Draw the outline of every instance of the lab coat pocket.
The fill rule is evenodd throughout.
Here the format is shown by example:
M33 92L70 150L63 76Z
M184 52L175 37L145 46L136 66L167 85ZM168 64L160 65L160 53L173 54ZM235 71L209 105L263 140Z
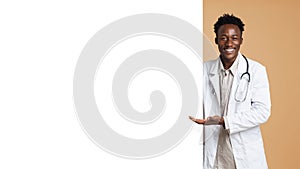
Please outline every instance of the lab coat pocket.
M238 102L244 102L246 100L248 92L249 85L249 81L246 79L242 79L240 80L235 92L235 100Z
M240 133L241 134L242 142L245 144L250 144L255 142L262 138L261 135L259 127L255 127L253 128L252 128Z

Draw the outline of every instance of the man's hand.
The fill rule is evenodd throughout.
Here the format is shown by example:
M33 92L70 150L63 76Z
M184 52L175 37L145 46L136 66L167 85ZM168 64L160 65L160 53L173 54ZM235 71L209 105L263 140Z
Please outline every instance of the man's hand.
M197 119L191 116L189 116L189 120L190 119L196 123L198 124L211 125L223 125L224 127L224 121L223 117L217 116L212 116L208 117L205 119Z

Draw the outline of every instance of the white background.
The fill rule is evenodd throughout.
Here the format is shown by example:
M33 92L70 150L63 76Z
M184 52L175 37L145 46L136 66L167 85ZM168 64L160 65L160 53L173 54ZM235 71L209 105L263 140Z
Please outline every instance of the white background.
M72 83L75 66L81 51L88 40L100 29L110 23L125 16L141 13L161 13L176 16L187 21L202 30L202 0L141 0L79 1L22 1L0 1L0 108L0 168L114 168L164 168L202 168L202 151L199 143L200 129L197 125L190 134L181 144L171 151L161 156L145 160L131 160L119 158L107 153L98 147L85 135L77 119L73 103Z

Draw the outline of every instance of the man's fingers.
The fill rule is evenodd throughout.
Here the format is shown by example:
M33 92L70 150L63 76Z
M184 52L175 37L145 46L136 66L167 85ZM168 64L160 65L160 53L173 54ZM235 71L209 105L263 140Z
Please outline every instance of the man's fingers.
M189 116L189 120L190 119L195 122L199 124L204 124L205 122L205 120L203 119L197 119L191 116Z
M189 117L190 119L194 121L196 119L194 117L190 116Z
M196 121L195 122L199 124L204 124L206 121L203 119L196 119Z

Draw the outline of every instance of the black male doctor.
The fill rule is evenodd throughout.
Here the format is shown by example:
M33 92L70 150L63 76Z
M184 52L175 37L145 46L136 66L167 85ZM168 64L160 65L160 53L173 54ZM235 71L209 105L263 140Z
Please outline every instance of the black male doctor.
M218 46L220 56L215 60L206 62L203 69L204 73L204 94L203 98L204 106L204 119L197 119L190 117L196 123L204 125L204 169L268 169L265 155L262 136L261 137L260 125L266 122L269 118L271 105L268 79L265 67L258 63L242 55L239 50L243 41L242 34L244 30L244 24L241 19L229 14L223 14L214 25L214 30L216 34L215 42Z

